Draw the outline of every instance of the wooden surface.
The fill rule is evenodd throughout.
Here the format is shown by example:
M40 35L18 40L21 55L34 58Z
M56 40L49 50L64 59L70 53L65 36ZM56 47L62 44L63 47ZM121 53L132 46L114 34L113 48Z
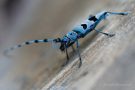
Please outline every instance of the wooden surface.
M131 13L127 16L113 16L104 21L102 24L97 27L97 29L102 29L102 26L104 26L103 31L117 34L114 37L110 38L100 34L96 34L93 32L84 39L81 40L81 54L83 59L83 63L82 67L78 70L78 59L76 54L71 55L71 59L69 64L65 67L60 67L66 59L64 54L61 53L55 49L51 49L50 44L42 44L36 45L36 44L18 49L16 51L10 52L11 57L6 57L1 54L0 65L0 88L3 90L44 90L48 89L55 90L112 90L134 90L134 75L134 68L135 50L134 46L135 42L135 31L134 27L135 15L135 1L133 0L93 0L95 1L87 0L66 0L68 1L58 0L55 1L51 0L38 0L29 1L31 0L26 0L21 4L20 9L15 10L15 11L10 19L6 18L5 14L1 13L0 18L3 21L0 28L1 30L0 36L1 52L6 48L22 42L27 40L47 38L57 37L60 36L60 37L70 30L71 30L74 25L78 24L85 19L86 19L89 14L96 14L96 13L104 10L113 11L125 11ZM2 9L0 10L4 13Z

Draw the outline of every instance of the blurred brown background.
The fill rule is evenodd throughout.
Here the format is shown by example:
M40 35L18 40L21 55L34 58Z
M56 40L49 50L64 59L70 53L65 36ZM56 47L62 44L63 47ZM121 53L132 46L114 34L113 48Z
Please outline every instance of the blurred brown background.
M39 39L50 38L61 37L70 30L77 24L78 24L85 19L91 14L96 14L96 13L104 10L113 11L124 11L126 4L131 2L133 0L1 0L0 3L0 49L1 53L0 58L0 89L3 90L34 90L38 89L42 87L46 84L63 69L61 66L66 59L64 54L59 51L60 50L54 49L52 48L50 43L40 44L34 44L29 46L23 47L12 52L10 52L10 57L6 57L2 55L2 51L7 48L12 46L23 42L28 40ZM87 46L82 44L83 48L82 49L82 52ZM111 20L108 21L111 22Z

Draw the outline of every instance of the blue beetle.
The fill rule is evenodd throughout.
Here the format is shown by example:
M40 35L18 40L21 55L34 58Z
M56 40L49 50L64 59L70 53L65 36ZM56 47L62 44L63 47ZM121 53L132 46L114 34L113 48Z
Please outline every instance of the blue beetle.
M10 51L23 46L24 45L29 45L35 43L39 43L50 42L59 43L61 44L59 48L62 52L66 52L67 60L64 64L65 66L69 61L69 57L67 49L68 49L71 45L73 49L73 44L76 43L77 52L79 56L80 64L79 62L79 67L81 67L82 63L81 54L80 56L79 48L79 44L78 40L81 38L83 38L89 33L94 30L99 33L101 33L107 36L111 37L115 35L115 34L106 33L95 29L95 28L100 22L108 17L108 16L113 15L128 15L128 13L126 12L113 12L103 11L99 13L98 13L95 15L90 15L84 22L79 25L75 26L72 30L73 31L70 31L61 38L51 39L35 40L28 41L23 43L10 48L4 51L6 52L3 53L7 54Z

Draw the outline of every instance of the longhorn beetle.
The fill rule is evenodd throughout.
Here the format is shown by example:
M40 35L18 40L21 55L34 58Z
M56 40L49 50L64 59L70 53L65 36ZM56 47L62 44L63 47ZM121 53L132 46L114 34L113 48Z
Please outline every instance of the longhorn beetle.
M79 48L79 44L78 40L81 38L83 38L89 33L94 30L95 31L99 33L101 33L107 36L111 37L115 35L116 34L106 33L95 29L98 24L103 20L107 18L108 16L113 15L128 15L128 13L126 12L113 12L103 11L99 13L98 13L94 16L95 15L90 15L82 24L78 25L75 27L74 27L72 31L70 31L61 38L51 39L34 40L28 41L23 43L10 48L4 51L6 52L3 53L8 53L8 52L17 48L19 48L25 45L29 45L35 43L43 43L47 42L60 43L60 45L59 49L63 52L65 52L67 57L67 61L63 64L66 65L69 61L69 57L67 49L70 47L73 47L73 44L76 43L77 52L79 57L80 62L79 64L79 68L81 67L82 63L81 54L80 56Z

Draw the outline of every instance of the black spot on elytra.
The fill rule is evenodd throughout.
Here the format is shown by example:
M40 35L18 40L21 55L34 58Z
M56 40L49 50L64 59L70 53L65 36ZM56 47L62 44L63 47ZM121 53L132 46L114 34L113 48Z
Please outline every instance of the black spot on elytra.
M91 16L88 20L93 21L95 22L97 19L95 16Z
M81 25L85 30L87 27L87 25L85 24L81 24Z

